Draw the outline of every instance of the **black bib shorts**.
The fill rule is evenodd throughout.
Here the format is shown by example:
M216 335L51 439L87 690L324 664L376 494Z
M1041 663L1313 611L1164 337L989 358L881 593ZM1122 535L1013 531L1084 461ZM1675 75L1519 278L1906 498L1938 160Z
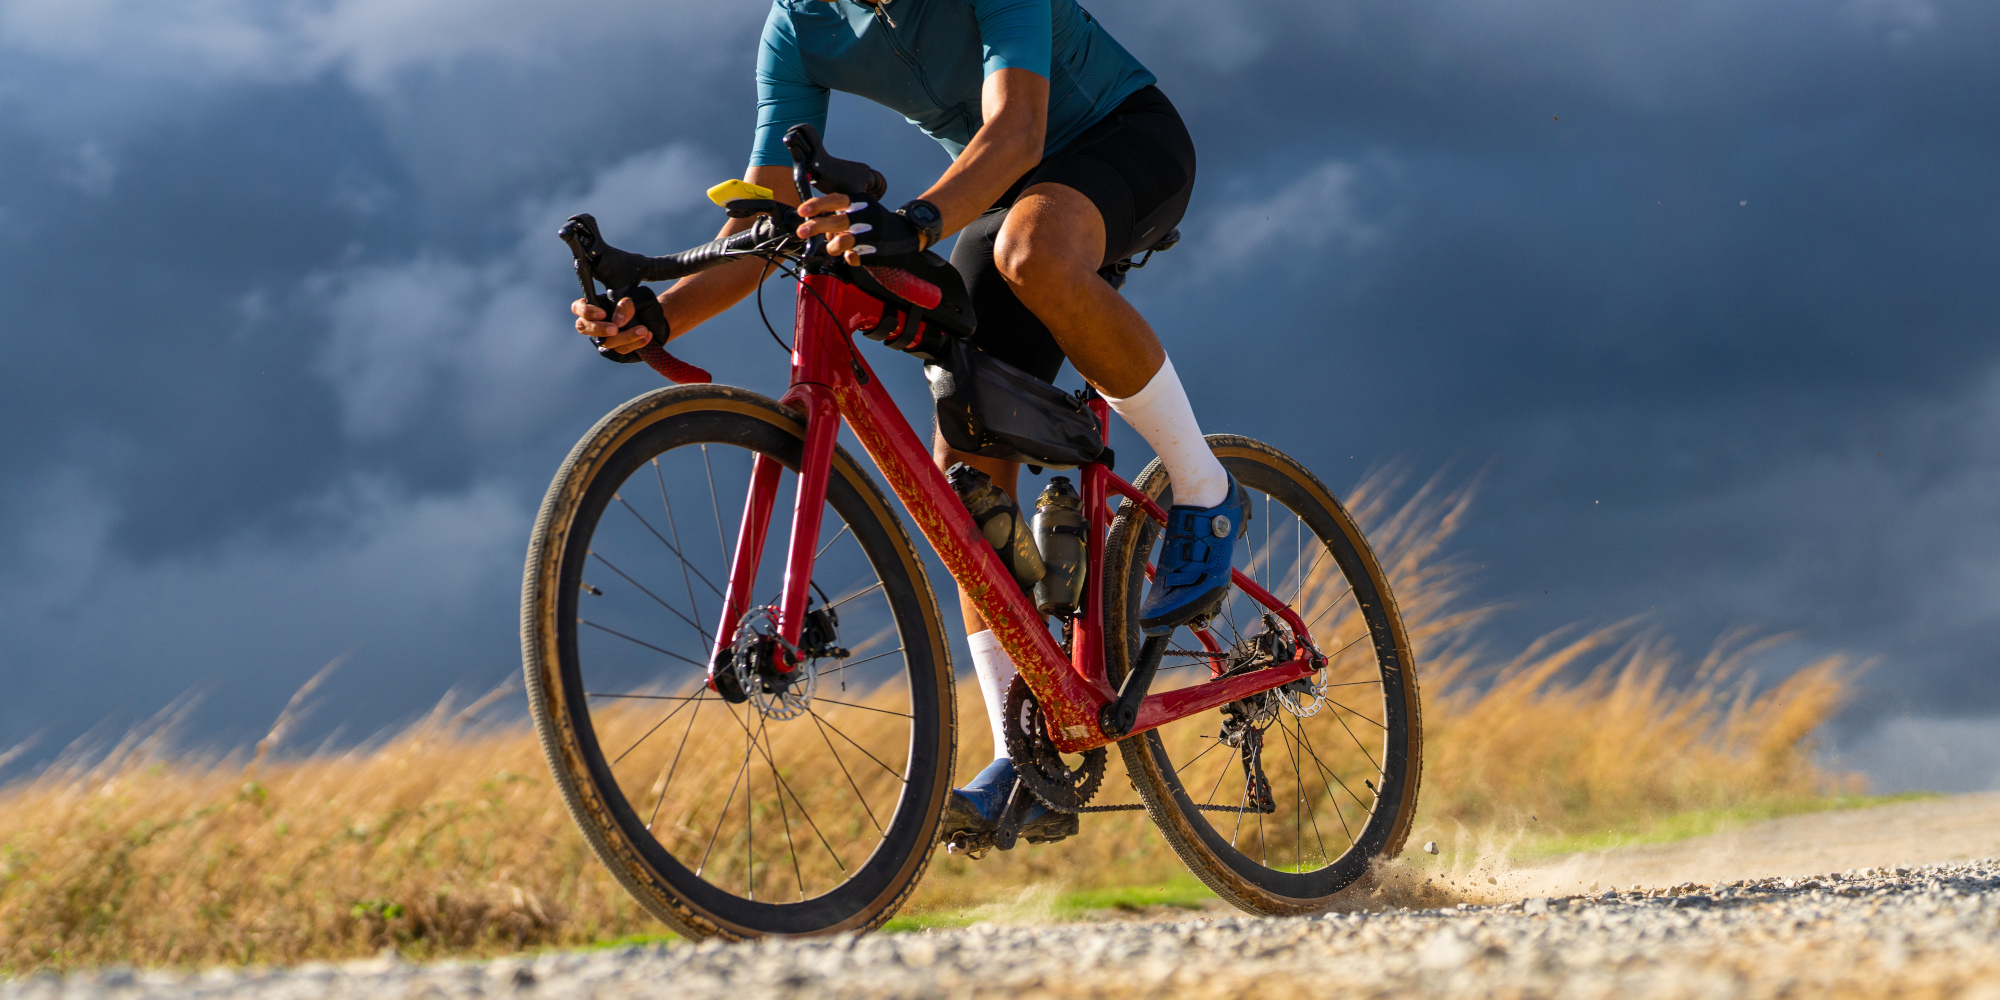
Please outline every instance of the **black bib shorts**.
M1110 275L1109 265L1153 246L1180 223L1189 203L1197 168L1193 143L1177 110L1155 85L1134 92L1108 115L1022 177L991 209L959 233L950 261L967 283L978 325L970 344L1046 381L1054 381L1066 357L1047 327L1014 294L994 265L994 244L1013 204L1024 190L1038 183L1057 183L1080 192L1097 207L1107 232L1103 274Z

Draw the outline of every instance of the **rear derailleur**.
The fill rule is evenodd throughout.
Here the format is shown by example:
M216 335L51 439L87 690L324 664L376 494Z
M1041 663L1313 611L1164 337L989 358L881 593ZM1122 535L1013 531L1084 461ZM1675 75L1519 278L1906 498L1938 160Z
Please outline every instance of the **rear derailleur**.
M1108 753L1102 746L1084 752L1074 769L1067 763L1048 734L1046 718L1026 683L1017 676L1010 689L1006 705L1006 744L1018 774L998 823L988 830L955 830L944 833L948 852L979 859L990 849L1012 850L1021 839L1031 844L1056 842L1077 834L1079 827L1078 815L1102 785ZM1028 816L1039 804L1049 812L1029 825Z
M1244 811L1268 814L1277 811L1273 794L1262 765L1265 732L1275 721L1279 707L1274 695L1269 691L1225 705L1222 710L1223 723L1219 737L1220 742L1238 750L1245 781L1242 807Z

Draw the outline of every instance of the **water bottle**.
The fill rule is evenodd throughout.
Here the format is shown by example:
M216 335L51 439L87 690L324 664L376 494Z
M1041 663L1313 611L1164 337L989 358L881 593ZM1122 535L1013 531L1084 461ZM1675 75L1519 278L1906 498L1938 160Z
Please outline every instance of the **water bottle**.
M1087 521L1082 511L1082 499L1067 477L1054 476L1037 500L1037 512L1032 521L1033 536L1046 571L1034 589L1034 598L1041 613L1066 618L1074 615L1082 596L1087 570Z
M952 487L980 527L983 534L1024 591L1032 587L1044 576L1044 567L1031 530L1014 500L1003 490L993 485L987 473L960 462L946 471Z

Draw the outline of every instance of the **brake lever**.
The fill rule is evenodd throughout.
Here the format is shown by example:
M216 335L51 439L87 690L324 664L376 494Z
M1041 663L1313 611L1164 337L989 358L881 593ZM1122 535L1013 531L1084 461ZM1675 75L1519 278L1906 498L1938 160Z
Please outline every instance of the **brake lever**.
M596 221L592 215L585 213L570 217L558 232L558 236L569 246L573 255L573 268L579 282L583 297L589 303L605 310L607 319L612 315L611 305L597 292L594 270L602 240Z
M573 265L585 301L603 311L606 320L614 320L617 300L627 298L633 299L635 307L633 319L620 328L621 332L642 325L652 334L654 344L663 343L665 338L664 314L651 290L642 284L632 283L628 288L614 288L609 280L603 282L607 294L600 295L596 290L599 278L596 272L607 252L627 257L633 256L605 245L595 218L587 212L571 217L558 232L558 236L572 249ZM635 363L641 360L638 351L620 353L606 346L607 338L590 337L600 356L619 363Z
M827 153L817 129L811 124L801 123L788 130L782 141L793 158L793 182L801 202L811 199L813 187L826 194L843 194L854 200L879 203L886 194L887 182L881 173L860 162L841 159ZM807 257L824 256L827 238L820 234L807 244Z

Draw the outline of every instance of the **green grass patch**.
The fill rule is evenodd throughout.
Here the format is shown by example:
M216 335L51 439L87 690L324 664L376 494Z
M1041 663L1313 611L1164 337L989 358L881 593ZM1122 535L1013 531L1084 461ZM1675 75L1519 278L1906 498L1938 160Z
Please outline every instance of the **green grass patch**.
M1091 889L1039 896L1031 890L1014 901L994 901L972 906L906 912L891 919L882 929L886 932L917 932L933 929L957 928L988 921L1051 923L1078 922L1093 913L1107 910L1137 912L1159 905L1192 911L1202 909L1208 902L1217 898L1213 892L1190 875L1156 885Z
M644 947L662 945L672 945L682 943L684 939L670 931L632 934L608 939L602 939L585 946L580 950L593 951L609 950L627 947Z
M1610 830L1576 834L1563 834L1531 839L1521 850L1522 857L1539 859L1587 851L1671 843L1787 816L1829 811L1863 809L1943 797L1933 792L1907 792L1888 795L1858 795L1782 800L1732 808L1693 810Z

